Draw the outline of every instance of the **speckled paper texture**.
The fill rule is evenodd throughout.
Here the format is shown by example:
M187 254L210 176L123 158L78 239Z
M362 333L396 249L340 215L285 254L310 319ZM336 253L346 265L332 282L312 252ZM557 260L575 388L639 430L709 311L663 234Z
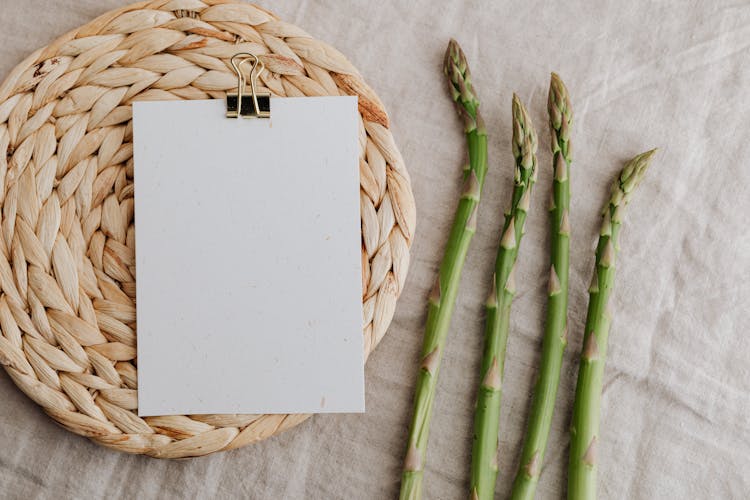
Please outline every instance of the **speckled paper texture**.
M138 102L133 105L138 348L138 411L141 416L194 414L364 412L363 356L359 206L357 97L272 98L270 119L229 119L223 100Z

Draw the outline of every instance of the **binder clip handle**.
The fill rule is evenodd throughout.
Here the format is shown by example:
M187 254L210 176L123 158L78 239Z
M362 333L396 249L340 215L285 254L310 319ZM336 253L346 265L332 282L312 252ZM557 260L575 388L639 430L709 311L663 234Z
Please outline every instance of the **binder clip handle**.
M251 117L266 118L270 117L270 93L258 93L256 87L256 82L265 69L263 62L256 55L249 53L237 53L231 59L231 64L235 71L238 79L237 91L228 93L227 96L227 118ZM252 60L254 62L250 72L250 83L251 95L246 95L245 90L247 83L242 68L245 63Z

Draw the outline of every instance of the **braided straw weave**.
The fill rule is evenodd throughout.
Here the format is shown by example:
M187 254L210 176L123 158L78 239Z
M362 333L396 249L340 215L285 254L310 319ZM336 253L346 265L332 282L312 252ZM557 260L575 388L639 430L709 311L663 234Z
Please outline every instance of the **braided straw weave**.
M0 150L0 200L2 219L0 230L0 361L16 385L62 426L112 449L164 458L199 456L247 445L299 424L309 415L221 415L137 417L137 394L131 102L138 100L222 98L237 85L228 60L239 51L259 54L267 69L260 80L276 96L358 95L360 112L363 329L367 356L386 332L406 276L415 221L415 208L408 174L388 127L388 117L378 98L355 69L338 51L256 6L219 0L152 0L109 12L30 55L0 86Z

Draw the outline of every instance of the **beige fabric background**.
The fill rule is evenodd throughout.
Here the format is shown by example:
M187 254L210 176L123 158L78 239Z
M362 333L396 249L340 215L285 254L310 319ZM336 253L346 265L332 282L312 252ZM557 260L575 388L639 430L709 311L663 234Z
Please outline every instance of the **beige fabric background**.
M629 207L618 271L602 416L600 490L602 498L747 498L750 492L750 234L748 230L750 157L750 6L746 2L612 1L599 2L489 1L338 2L286 0L262 4L345 52L381 96L391 114L393 130L412 175L419 215L411 272L390 331L367 365L367 414L317 417L278 437L244 449L195 460L169 462L108 452L57 427L2 374L0 379L0 498L126 498L379 499L396 497L428 292L433 281L460 189L460 169L465 156L463 139L446 92L439 65L449 36L460 40L469 58L490 134L491 166L479 215L479 229L469 254L436 396L426 475L426 499L466 498L473 404L482 339L482 304L487 291L512 174L510 146L510 98L515 89L527 104L540 132L540 174L518 267L519 292L513 310L502 415L499 498L506 498L518 457L533 375L538 363L548 265L546 200L551 174L545 111L549 72L556 69L567 82L575 105L570 338L549 448L537 497L558 499L564 494L569 421L590 276L599 210L611 179L626 158L653 146L661 147L650 174ZM107 10L123 4L122 0L1 0L0 73L5 74L30 51Z

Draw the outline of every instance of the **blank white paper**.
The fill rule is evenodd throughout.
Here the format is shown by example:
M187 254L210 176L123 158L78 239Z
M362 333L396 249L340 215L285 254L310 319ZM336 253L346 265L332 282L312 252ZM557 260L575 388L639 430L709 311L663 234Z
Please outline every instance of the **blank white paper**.
M227 119L223 100L134 103L134 136L139 415L246 413L364 412L364 404L358 146L357 97L273 98L271 119Z

